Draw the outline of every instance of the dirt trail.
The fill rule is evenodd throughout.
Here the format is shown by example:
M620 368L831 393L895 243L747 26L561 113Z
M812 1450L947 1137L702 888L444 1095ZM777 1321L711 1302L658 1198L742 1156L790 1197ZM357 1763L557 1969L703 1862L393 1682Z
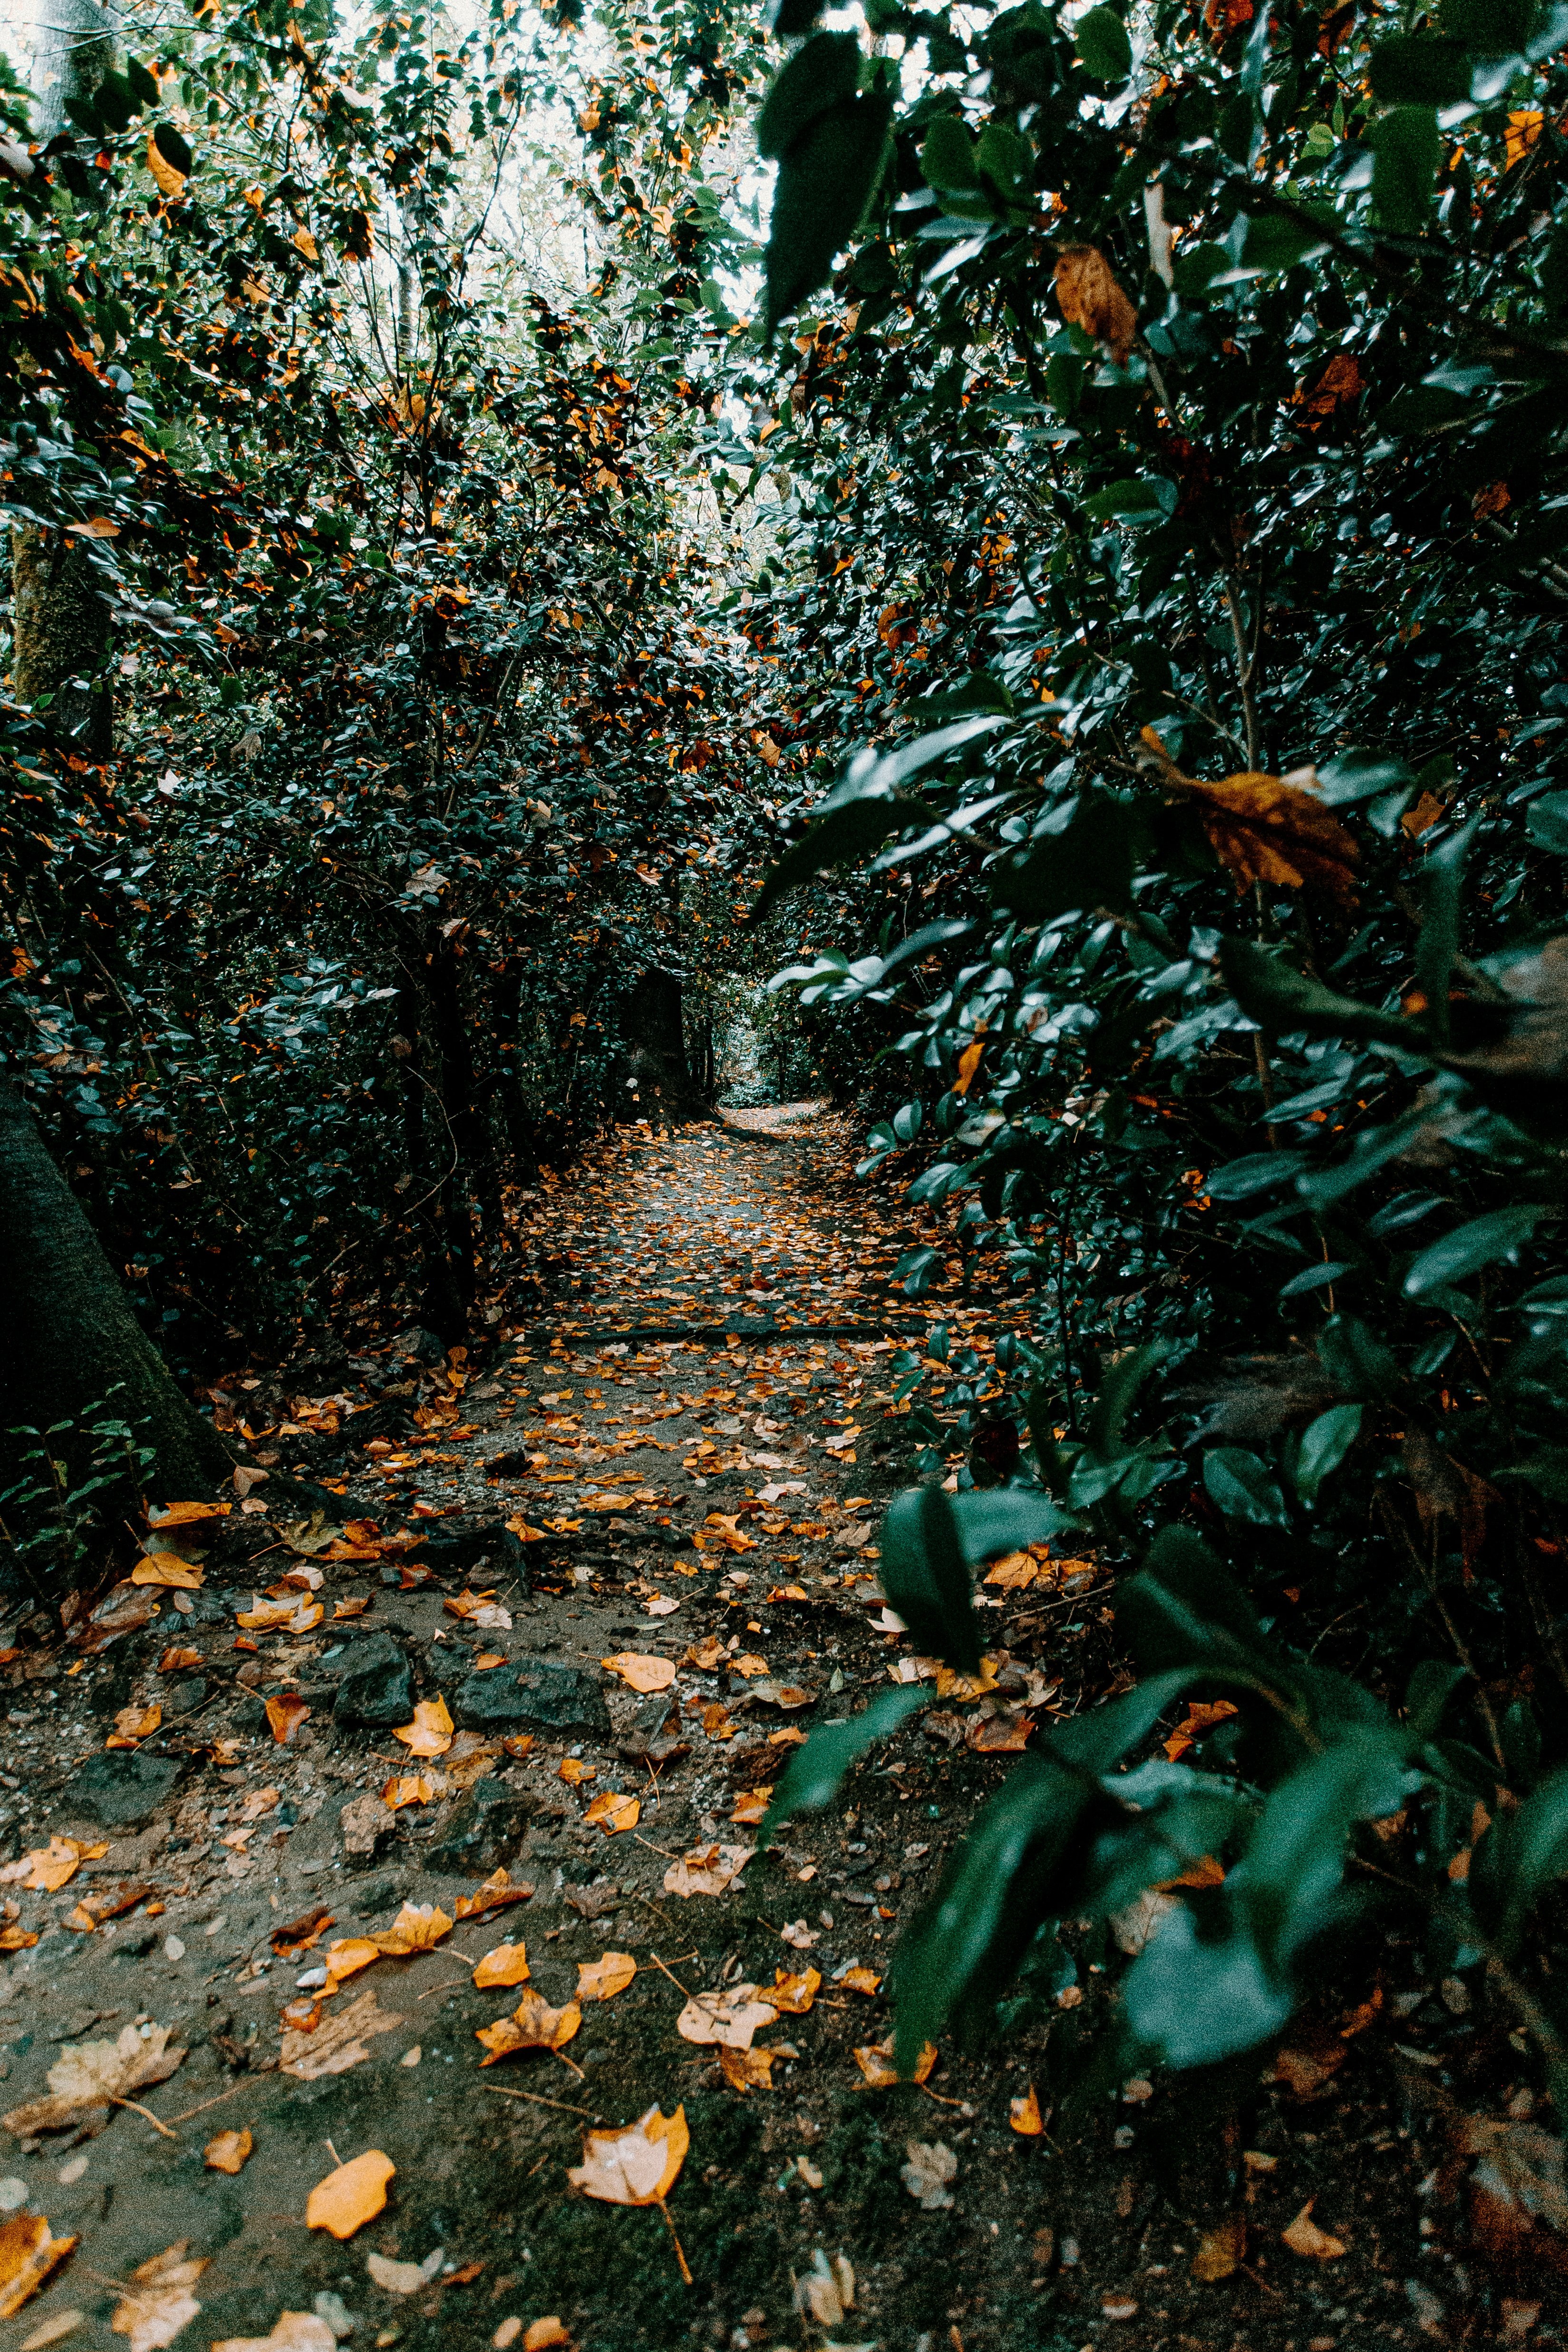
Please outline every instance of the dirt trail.
M1351 2107L1328 2098L1300 2135L1259 2095L1246 2175L1173 2095L1110 2082L1039 2137L1009 2129L1009 2107L1036 2080L1048 2119L1053 2075L1105 1997L1091 1949L1036 1993L1008 2044L983 2059L944 2049L924 2087L873 2084L890 2016L878 1983L906 1914L1031 1725L1097 1697L1113 1671L1098 1570L992 1593L995 1689L947 1699L821 1815L713 1892L681 1893L680 1857L724 1880L801 1732L917 1668L875 1588L877 1513L906 1472L887 1370L895 1338L929 1321L886 1280L905 1236L811 1157L832 1126L804 1116L794 1137L705 1127L647 1139L552 1192L540 1220L556 1296L548 1322L523 1293L482 1365L450 1368L395 1349L328 1398L283 1399L274 1423L240 1390L258 1460L328 1479L334 1514L316 1527L254 1508L180 1530L198 1589L111 1595L109 1622L157 1597L159 1614L100 1644L13 1665L6 1832L15 1855L67 1834L106 1848L50 1895L15 1878L0 2063L11 2113L45 2095L63 2047L168 2026L179 2069L62 2132L20 2123L0 2147L0 2198L80 2241L42 2293L0 2331L0 2352L71 2312L57 2340L110 2352L124 2280L176 2243L205 2263L182 2327L145 2345L266 2336L284 2310L314 2315L353 2347L504 2347L552 2314L585 2352L677 2346L879 2347L879 2352L1068 2352L1101 2336L1139 2349L1398 2341L1416 2248L1407 2130L1363 2085L1354 2116L1398 2157L1371 2212L1344 2169ZM567 2183L585 2127L626 2124L684 2105L691 2147L668 2208L694 2276L686 2285L660 2214L590 2202ZM563 2043L487 2064L479 2034L519 2008L521 1990L475 1990L473 1966L504 1940L526 1945L530 1990L567 2006L583 1964L627 1954L637 1972ZM757 2030L772 2087L676 2030L689 1994L819 1971L811 2006ZM308 2194L335 2164L377 2147L396 2166L385 2210L342 2244L304 2225ZM1227 2177L1246 2183L1262 2258L1221 2287L1191 2279L1190 2257L1231 2201ZM1357 2251L1335 2275L1279 2252L1279 2230L1310 2195ZM334 1944L386 1934L398 1918L427 1951L378 1958L321 1998ZM464 1918L458 1909L500 1867L529 1899ZM255 2149L237 2176L203 2166L211 2136L247 2129ZM123 1710L160 1705L163 1721L135 1748L104 1748ZM397 1738L419 1706L451 1745L423 1757ZM342 2014L370 1998L341 2072L325 2065ZM242 1630L271 1579L291 1622ZM407 1906L437 1906L456 1928L410 1927ZM379 1792L422 1776L426 1787L393 1811ZM1377 2233L1409 2240L1388 2276Z

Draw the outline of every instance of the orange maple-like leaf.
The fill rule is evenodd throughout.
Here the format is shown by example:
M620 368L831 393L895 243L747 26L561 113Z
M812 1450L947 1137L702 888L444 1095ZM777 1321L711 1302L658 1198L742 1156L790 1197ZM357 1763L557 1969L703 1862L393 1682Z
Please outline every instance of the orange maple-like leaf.
M1234 877L1239 894L1256 883L1293 889L1316 887L1346 910L1355 905L1357 846L1342 824L1305 784L1260 772L1245 772L1212 783L1190 778L1176 766L1155 730L1145 727L1140 735L1146 754L1139 765L1166 786L1194 798L1215 856Z

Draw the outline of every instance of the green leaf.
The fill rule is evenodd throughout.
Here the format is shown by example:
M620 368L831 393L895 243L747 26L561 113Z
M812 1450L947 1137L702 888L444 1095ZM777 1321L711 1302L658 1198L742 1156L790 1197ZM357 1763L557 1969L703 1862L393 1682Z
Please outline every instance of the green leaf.
M1266 1643L1251 1604L1206 1545L1187 1528L1173 1527L1163 1529L1148 1550L1142 1569L1119 1594L1116 1619L1144 1670L1241 1670L1255 1687L1259 1670L1275 1687L1278 1662Z
M1531 1911L1546 1891L1568 1872L1568 1768L1562 1768L1548 1779L1514 1812L1500 1812L1475 1848L1468 1882L1469 1896L1484 1932L1507 1958L1519 1948Z
M835 1801L846 1773L872 1745L894 1733L924 1702L927 1694L918 1685L880 1690L859 1714L817 1727L793 1755L778 1784L759 1832L758 1853L764 1851L784 1823L798 1812L822 1810Z
M1403 1286L1406 1297L1419 1297L1437 1286L1449 1287L1500 1259L1516 1261L1519 1250L1530 1240L1538 1223L1552 1213L1542 1205L1495 1211L1459 1226L1420 1253L1406 1272Z
M1240 267L1243 274L1279 275L1326 249L1326 238L1321 230L1291 215L1263 211L1252 216L1247 223Z
M1173 514L1180 496L1178 484L1166 477L1142 477L1118 481L1090 495L1083 503L1083 512L1094 521L1104 521L1117 518L1166 520Z
M964 1493L946 1498L955 1521L961 1548L967 1561L974 1566L1032 1543L1078 1532L1078 1523L1044 1494L1016 1487Z
M1373 154L1373 215L1379 226L1399 235L1416 235L1426 228L1429 220L1441 149L1436 110L1430 106L1400 105L1374 123L1369 137Z
M1449 1033L1449 984L1454 961L1458 951L1460 898L1466 866L1479 824L1479 816L1440 843L1427 859L1423 897L1423 919L1415 961L1415 985L1425 1001L1426 1024L1436 1042L1446 1045Z
M1290 1523L1282 1493L1262 1460L1247 1449L1225 1447L1206 1450L1203 1458L1203 1477L1210 1498L1226 1517L1262 1527L1287 1528Z
M1037 835L1026 857L1016 866L997 868L992 885L996 903L1027 922L1046 921L1072 908L1121 910L1129 905L1142 826L1131 806L1092 789L1055 813L1046 830Z
M1007 204L1027 204L1030 200L1033 155L1028 144L1005 124L994 121L983 130L974 152L974 163L981 176Z
M1183 1903L1163 1918L1121 1982L1122 2009L1130 2031L1164 2063L1177 2070L1212 2064L1267 2041L1287 2022L1297 2002L1294 1990L1270 1973L1249 1931L1228 1919L1224 1934L1204 1936L1192 1909Z
M809 32L822 12L826 0L773 0L768 20L770 29L780 40L796 37Z
M1105 1379L1089 1418L1086 1433L1089 1450L1102 1463L1109 1463L1124 1452L1123 1425L1140 1388L1171 1352L1168 1342L1154 1339L1121 1356Z
M1395 34L1375 44L1371 55L1370 76L1373 95L1384 103L1440 107L1467 100L1470 96L1471 65L1463 43L1438 34Z
M1313 1034L1373 1037L1419 1053L1423 1038L1414 1024L1339 994L1254 941L1226 937L1221 943L1220 961L1224 978L1243 1012L1268 1034L1284 1034L1300 1029Z
M1308 1163L1304 1152L1269 1151L1226 1163L1205 1175L1203 1189L1213 1200L1228 1201L1247 1199L1291 1180Z
M980 184L973 143L963 123L952 114L939 114L930 121L921 151L921 167L928 185L937 190L978 190Z
M765 257L767 332L771 335L782 319L828 278L836 255L854 236L879 183L889 145L890 104L879 93L864 93L818 116L789 149L781 162L774 194Z
M1412 1738L1423 1745L1436 1738L1442 1727L1443 1719L1454 1694L1467 1679L1466 1668L1450 1661L1423 1660L1413 1669L1406 1685L1404 1708L1406 1728Z
M832 866L854 862L873 853L890 836L930 815L923 804L914 800L888 796L853 800L828 811L815 822L802 839L792 845L768 875L752 909L752 921L761 921L784 896Z
M1315 1502L1323 1479L1339 1467L1359 1433L1363 1410L1360 1402L1331 1407L1315 1418L1302 1433L1292 1477L1300 1498L1309 1505Z
M818 118L855 96L858 85L862 54L856 34L823 32L811 38L781 68L769 89L756 121L758 152L768 159L782 159Z
M1536 846L1560 856L1568 856L1568 793L1556 793L1543 795L1531 803L1527 814L1527 828L1531 840Z
M178 131L172 124L161 123L154 128L153 134L153 142L164 162L174 170L187 177L194 172L194 159L190 149Z
M1111 6L1101 5L1089 9L1073 26L1073 37L1079 56L1089 72L1100 80L1116 83L1126 79L1131 71L1132 55L1131 41L1123 20Z
M972 1675L979 1671L982 1649L978 1623L973 1611L972 1580L957 1519L941 1486L933 1484L898 1496L886 1516L880 1532L879 1578L883 1591L921 1650L937 1654L957 1671Z
M158 105L161 99L159 84L146 68L134 58L129 58L126 65L125 80L131 96L137 108Z

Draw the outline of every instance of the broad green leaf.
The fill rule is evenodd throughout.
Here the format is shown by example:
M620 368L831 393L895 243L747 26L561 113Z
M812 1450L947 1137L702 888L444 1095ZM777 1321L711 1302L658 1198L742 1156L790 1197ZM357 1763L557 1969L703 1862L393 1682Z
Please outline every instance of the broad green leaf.
M956 1525L960 1546L967 1561L974 1566L1031 1543L1043 1542L1077 1531L1077 1523L1046 1495L1020 1488L998 1488L956 1495L946 1498Z
M973 142L963 122L950 113L934 116L928 125L921 153L921 166L928 185L938 190L978 190L980 184Z
M922 1650L939 1654L955 1670L970 1675L979 1671L982 1645L973 1602L972 1580L955 1515L939 1484L900 1494L889 1510L880 1531L879 1580L887 1598Z
M1354 1822L1397 1812L1412 1783L1405 1737L1390 1725L1382 1734L1369 1730L1337 1741L1277 1784L1265 1804L1245 1857L1227 1880L1227 1895L1241 1904L1266 1963L1281 1973L1289 1969L1306 1942L1326 1924L1329 1903L1342 1882L1346 1840Z
M1436 1739L1450 1701L1468 1677L1464 1667L1449 1661L1423 1660L1413 1669L1406 1685L1404 1708L1406 1727L1413 1740L1422 1744Z
M1515 1260L1521 1248L1531 1239L1537 1223L1552 1213L1540 1205L1494 1211L1459 1226L1420 1253L1405 1275L1404 1288L1408 1297L1419 1297L1437 1287L1456 1285L1484 1267L1501 1259Z
M153 135L154 144L164 162L174 170L187 177L194 171L194 159L190 149L181 133L172 124L161 123L154 128Z
M1089 73L1107 82L1122 82L1131 71L1132 55L1130 37L1121 16L1110 5L1098 5L1088 10L1072 27L1076 48Z
M1163 1529L1150 1548L1142 1568L1118 1596L1117 1620L1144 1670L1241 1669L1250 1677L1264 1676L1271 1686L1277 1685L1278 1660L1265 1640L1251 1604L1206 1545L1187 1528L1173 1527Z
M803 838L792 845L767 877L752 911L752 920L760 922L784 897L831 866L856 862L879 848L888 838L930 814L921 803L890 796L876 796L848 802L817 817Z
M1129 2030L1165 2064L1177 2069L1210 2065L1266 2041L1286 2024L1297 2002L1293 1989L1272 1975L1245 1923L1226 1915L1221 1933L1205 1935L1187 1905L1182 1903L1163 1918L1129 1970L1121 1985L1122 2008Z
M1308 1163L1305 1153L1291 1151L1270 1151L1231 1161L1210 1171L1204 1179L1204 1191L1214 1199L1224 1201L1247 1199L1292 1179Z
M870 1747L895 1732L925 1701L928 1695L919 1685L879 1691L859 1714L816 1727L792 1757L776 1788L759 1832L758 1852L763 1852L783 1824L798 1812L821 1810L835 1801L846 1774Z
M757 118L756 138L759 153L770 159L782 159L819 117L854 97L858 84L862 55L858 37L852 33L822 32L808 40L778 71Z
M1203 1481L1211 1500L1226 1517L1260 1527L1288 1528L1291 1522L1279 1487L1264 1462L1248 1449L1224 1447L1207 1449L1203 1455Z
M1097 491L1085 499L1083 510L1092 520L1102 521L1115 519L1164 520L1173 513L1179 499L1179 485L1166 477L1143 477L1123 479Z
M1386 104L1441 107L1468 100L1470 94L1471 65L1463 43L1440 34L1395 34L1378 42L1371 53L1370 74L1373 96Z
M1531 803L1527 814L1527 829L1531 839L1539 847L1559 856L1568 856L1568 792L1543 794Z
M1132 809L1097 791L1089 791L1058 813L1047 832L1037 836L1021 863L997 868L991 883L997 903L1026 921L1046 921L1074 908L1121 909L1129 906L1140 828Z
M1467 862L1479 824L1479 816L1441 842L1427 859L1423 893L1423 919L1415 961L1415 985L1424 1002L1426 1025L1436 1043L1446 1044L1449 1034L1449 990L1452 967L1459 946L1459 904Z
M1142 1384L1153 1373L1170 1352L1167 1342L1153 1340L1120 1357L1106 1377L1090 1414L1086 1433L1089 1450L1102 1462L1109 1463L1124 1449L1123 1431L1126 1417Z
M888 152L891 109L884 96L866 91L816 117L783 156L775 187L765 257L767 332L772 333L781 320L828 278L836 255L852 239L879 182Z
M1341 1034L1373 1038L1420 1052L1422 1040L1414 1024L1342 996L1253 941L1227 937L1221 945L1221 963L1226 982L1244 1013L1268 1033L1281 1034L1299 1029L1318 1034Z
M1374 215L1379 226L1400 235L1415 235L1427 227L1441 149L1436 110L1429 105L1399 105L1374 122L1369 137L1373 154L1373 193Z
M1303 1503L1315 1503L1323 1480L1341 1465L1359 1433L1364 1409L1360 1403L1352 1403L1331 1407L1315 1418L1303 1432L1293 1471L1294 1485Z

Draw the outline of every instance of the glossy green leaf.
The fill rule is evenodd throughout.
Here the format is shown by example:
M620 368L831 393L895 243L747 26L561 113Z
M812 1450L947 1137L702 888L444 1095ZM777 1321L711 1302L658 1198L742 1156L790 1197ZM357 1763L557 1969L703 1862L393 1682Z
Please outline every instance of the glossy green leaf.
M1110 5L1100 5L1088 9L1075 23L1072 35L1079 55L1089 74L1108 82L1121 82L1131 74L1132 60L1131 42L1122 18Z
M968 1560L952 1508L939 1484L900 1494L889 1510L880 1531L879 1580L887 1598L922 1651L939 1655L958 1671L972 1675L979 1670L982 1646Z
M769 159L781 160L819 118L854 97L858 85L862 52L854 33L822 32L806 41L775 75L757 119L756 138L759 153Z
M1317 1501L1324 1480L1331 1475L1345 1459L1360 1431L1364 1408L1357 1402L1331 1407L1313 1419L1302 1434L1293 1471L1294 1485L1301 1500L1310 1505Z
M1429 105L1399 105L1375 122L1369 136L1373 153L1373 213L1380 226L1399 234L1415 236L1427 226L1430 217L1441 149L1435 110Z
M1494 1211L1458 1227L1420 1253L1406 1272L1403 1287L1408 1297L1420 1297L1439 1286L1449 1287L1499 1260L1514 1260L1548 1211L1540 1205Z
M928 184L936 189L978 190L980 183L973 142L963 122L953 115L943 114L933 117L928 125L921 152L921 165Z
M766 325L771 334L781 320L827 279L837 254L851 240L880 181L889 149L889 105L884 97L868 91L818 114L794 141L781 161L775 186L764 265L766 280Z
M1461 42L1436 33L1391 35L1375 44L1370 59L1370 77L1374 96L1386 104L1441 107L1468 99L1470 91L1471 68L1468 54Z
M1209 1497L1226 1517L1258 1527L1287 1528L1290 1519L1279 1487L1267 1465L1248 1449L1228 1447L1205 1449L1203 1458L1203 1478Z
M192 152L182 135L171 123L162 122L155 126L153 135L154 144L164 162L174 170L188 177L195 169Z
M846 1774L874 1744L894 1734L926 1700L929 1694L917 1685L879 1690L858 1714L816 1727L803 1746L794 1752L777 1785L758 1834L758 1852L764 1851L784 1822L800 1812L823 1810L837 1799Z

